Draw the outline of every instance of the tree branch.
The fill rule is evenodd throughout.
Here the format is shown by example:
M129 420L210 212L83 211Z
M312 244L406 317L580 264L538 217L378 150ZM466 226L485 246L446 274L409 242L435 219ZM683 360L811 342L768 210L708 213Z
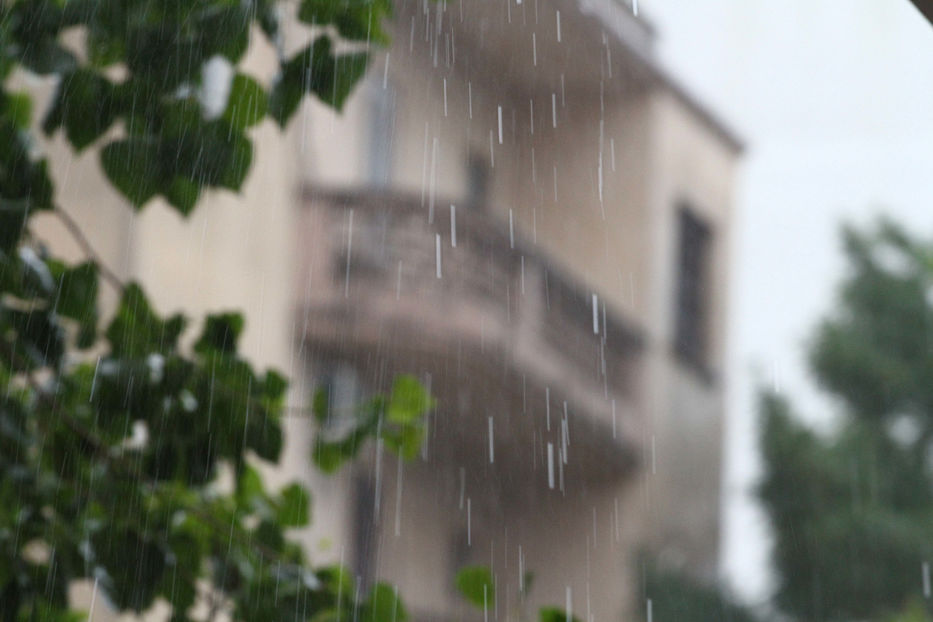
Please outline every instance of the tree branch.
M87 258L94 262L97 267L99 272L110 285L117 291L122 293L125 287L122 281L102 260L98 254L94 249L76 221L58 205L53 211L66 227L85 254Z

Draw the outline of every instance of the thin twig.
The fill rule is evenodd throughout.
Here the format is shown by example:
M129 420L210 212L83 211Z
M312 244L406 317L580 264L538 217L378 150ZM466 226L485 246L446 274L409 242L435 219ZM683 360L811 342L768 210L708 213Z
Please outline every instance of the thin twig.
M92 260L96 265L100 273L109 284L116 290L121 293L124 291L125 287L121 280L102 260L99 255L94 249L76 221L58 205L53 211L59 218L69 231L82 249L88 259Z

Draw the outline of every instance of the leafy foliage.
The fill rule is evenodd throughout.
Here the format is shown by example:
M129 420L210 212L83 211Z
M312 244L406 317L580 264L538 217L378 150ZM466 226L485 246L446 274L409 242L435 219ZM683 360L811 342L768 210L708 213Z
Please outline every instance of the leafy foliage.
M34 73L58 76L58 87L41 126L48 136L60 130L77 152L102 141L101 166L112 184L138 209L158 194L184 215L191 213L203 188L240 189L250 166L254 150L246 131L270 114L285 127L305 94L312 93L339 110L367 67L368 53L365 49L335 55L332 35L322 34L291 58L282 58L278 75L265 87L257 78L238 71L232 79L225 108L217 118L205 108L205 94L208 88L208 61L219 58L236 67L248 50L252 28L257 27L273 45L278 41L284 5L272 0L199 0L185 3L174 0L20 0L0 4L0 79L5 79L17 64ZM34 170L16 171L0 184L4 200L30 198L20 209L49 208L50 184L42 161L32 162L22 133L27 129L32 110L28 96L2 90L0 94L0 147L4 163ZM389 41L382 22L392 14L390 0L306 0L297 7L296 18L316 26L332 26L343 40L380 43ZM83 54L76 54L63 41L63 33L79 26L88 34ZM4 203L0 215L9 210L10 225L22 225L23 219ZM118 65L126 70L118 79L110 69ZM114 138L114 128L122 128L123 137Z
M362 445L368 438L377 437L391 450L406 459L414 458L420 449L425 431L422 414L434 408L436 402L413 376L402 375L395 379L389 396L377 396L359 406L354 413L334 413L326 389L319 389L313 400L313 413L323 427L313 451L313 458L318 467L325 472L334 472L347 461L354 458Z
M496 611L495 577L490 569L485 566L467 566L459 570L455 580L457 589L466 601L475 607L485 612ZM538 612L538 621L543 622L579 622L578 618L566 610L558 607L542 607ZM523 578L521 596L522 604L530 588L533 578L533 573L526 572ZM518 619L527 619L525 615L518 611Z
M755 622L758 618L750 611L735 602L725 593L716 587L703 584L684 573L666 568L654 563L644 563L642 590L646 598L651 600L652 618L656 620L677 620L682 622L715 620L725 622Z
M813 370L821 386L830 392L844 409L837 428L831 435L819 435L798 422L787 399L766 392L762 397L762 446L766 467L760 491L775 533L774 560L778 577L776 603L786 614L799 619L841 620L852 619L926 619L930 616L929 601L923 598L922 567L933 555L933 475L929 460L933 430L933 354L929 347L933 334L933 297L933 245L910 236L893 222L883 220L863 232L847 227L843 237L851 272L840 289L840 307L820 325L810 354Z
M495 593L494 580L490 568L483 566L469 566L458 571L456 578L456 586L465 599L477 607L488 609L495 607Z
M256 30L274 44L287 4L269 0L12 0L0 3L0 384L0 610L0 622L76 622L84 616L69 609L68 587L78 579L93 581L108 602L121 611L146 612L159 598L171 608L173 622L185 622L199 610L241 621L313 619L407 620L407 614L393 587L378 583L356 603L354 581L342 567L313 567L288 532L311 521L311 495L297 482L273 492L264 486L257 463L279 461L287 380L275 370L257 371L237 350L244 320L236 311L207 316L198 335L188 335L189 323L183 315L161 316L137 283L122 283L93 257L74 266L50 256L30 227L35 213L51 212L76 229L56 203L52 180L31 129L34 112L30 93L9 90L14 69L55 78L56 91L40 122L46 136L61 132L75 152L98 148L103 173L137 210L159 194L182 215L191 214L205 188L240 189L254 157L249 131L269 116L284 127L308 92L339 109L366 68L366 42L385 43L382 20L392 13L388 0L321 0L299 3L297 18L327 28L294 57L281 59L278 74L267 83L238 69ZM388 396L378 396L363 410L376 418L354 428L352 448L330 464L332 470L374 435L405 457L416 454L423 432L421 416L434 402L413 378L401 378ZM206 105L210 63L225 62L234 68L227 99L219 112ZM116 310L104 323L97 305L103 278L120 294ZM335 36L363 44L350 53L334 53ZM65 37L79 29L84 37Z

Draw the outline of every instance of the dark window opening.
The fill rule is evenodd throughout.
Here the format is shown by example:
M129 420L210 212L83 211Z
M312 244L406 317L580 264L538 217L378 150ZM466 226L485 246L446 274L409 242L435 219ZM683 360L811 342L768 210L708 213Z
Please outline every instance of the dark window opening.
M676 305L675 350L684 361L705 371L708 365L709 280L711 244L711 228L688 208L681 208L679 212L679 247Z
M355 568L360 585L361 592L366 592L373 585L375 572L375 563L377 544L377 535L375 511L375 487L369 477L361 475L356 478L354 535L355 547Z
M488 199L489 181L490 175L490 163L484 158L476 154L471 154L467 160L467 176L466 203L469 208L481 208L485 207Z

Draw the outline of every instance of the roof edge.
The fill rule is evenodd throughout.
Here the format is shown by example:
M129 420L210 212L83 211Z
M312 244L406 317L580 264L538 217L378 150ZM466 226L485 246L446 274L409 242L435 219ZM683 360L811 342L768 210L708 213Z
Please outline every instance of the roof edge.
M670 73L653 63L649 63L649 68L660 84L667 89L721 139L725 142L729 149L738 155L744 154L747 147L745 140L723 120L673 77Z

